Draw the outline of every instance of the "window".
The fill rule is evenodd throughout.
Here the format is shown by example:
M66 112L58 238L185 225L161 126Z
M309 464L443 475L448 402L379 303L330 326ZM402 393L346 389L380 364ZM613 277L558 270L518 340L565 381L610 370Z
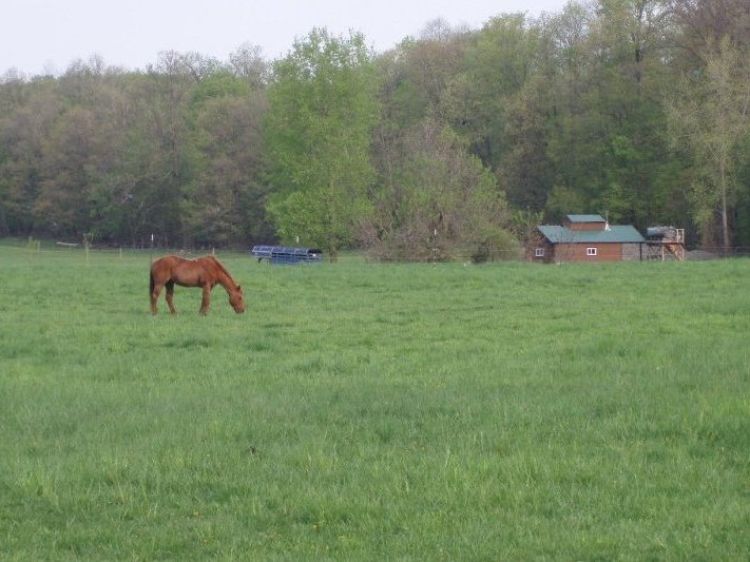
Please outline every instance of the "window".
M535 251L535 257L544 257L545 252L544 249L545 248L536 248Z
M587 256L596 256L597 254L597 248L593 247L595 248L587 248L586 253Z

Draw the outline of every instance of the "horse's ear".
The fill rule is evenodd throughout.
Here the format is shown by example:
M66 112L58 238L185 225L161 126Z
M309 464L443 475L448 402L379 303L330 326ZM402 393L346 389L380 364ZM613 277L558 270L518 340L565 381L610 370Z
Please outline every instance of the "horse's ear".
M239 291L243 290L242 289L241 285L238 284L237 286L237 290Z

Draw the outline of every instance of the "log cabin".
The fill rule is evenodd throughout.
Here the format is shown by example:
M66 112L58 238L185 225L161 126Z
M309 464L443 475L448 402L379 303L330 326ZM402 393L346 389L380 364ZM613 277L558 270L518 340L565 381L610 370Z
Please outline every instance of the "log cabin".
M548 263L558 263L566 261L587 262L635 261L642 259L642 246L645 241L644 237L631 225L610 225L606 219L596 214L572 214L566 216L562 225L539 225L527 248L527 258L532 261Z

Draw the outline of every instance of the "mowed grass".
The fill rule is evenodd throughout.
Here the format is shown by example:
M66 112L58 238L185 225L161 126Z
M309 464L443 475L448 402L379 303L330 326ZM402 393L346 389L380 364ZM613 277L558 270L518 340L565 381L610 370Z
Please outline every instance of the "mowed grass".
M739 560L750 553L750 262L536 266L525 264L382 265L354 259L311 267L270 267L240 255L219 255L246 290L248 313L235 316L221 287L216 287L210 315L198 316L199 290L176 288L177 316L148 314L148 255L91 254L88 263L80 250L40 254L0 246L0 560Z

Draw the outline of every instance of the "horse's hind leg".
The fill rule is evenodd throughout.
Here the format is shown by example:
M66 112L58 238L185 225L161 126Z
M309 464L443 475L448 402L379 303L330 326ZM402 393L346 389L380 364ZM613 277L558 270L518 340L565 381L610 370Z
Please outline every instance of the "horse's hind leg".
M166 290L166 300L171 314L176 314L176 310L173 303L174 287L174 281L170 281L165 284Z
M154 284L151 293L150 297L151 305L151 311L153 315L157 315L157 301L159 297L162 288L162 284Z

